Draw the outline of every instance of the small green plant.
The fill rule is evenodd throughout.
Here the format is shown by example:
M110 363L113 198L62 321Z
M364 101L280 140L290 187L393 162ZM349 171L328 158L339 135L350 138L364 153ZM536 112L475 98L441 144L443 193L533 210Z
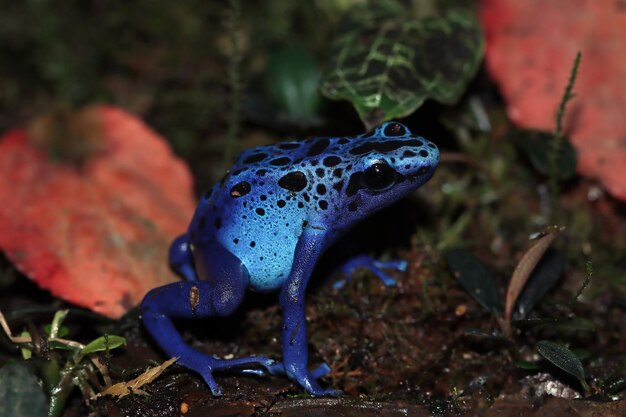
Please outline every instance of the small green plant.
M33 326L19 336L13 336L4 315L0 311L0 325L11 342L19 346L26 364L32 365L40 376L43 383L43 389L49 400L48 411L48 417L57 417L62 415L67 398L76 387L80 390L85 400L95 395L97 391L103 387L99 386L98 374L106 386L112 385L107 368L101 361L97 353L109 351L125 344L125 339L119 336L111 335L105 335L97 338L85 345L75 341L64 338L68 331L63 324L69 310L57 311L52 321L42 332ZM29 391L18 388L15 395L21 395ZM23 384L27 384L32 377L25 378ZM22 399L28 402L28 397ZM15 401L16 405L21 402Z
M552 219L557 220L557 205L560 188L560 183L573 177L576 171L577 155L575 149L563 131L563 124L568 102L574 98L573 90L575 83L581 59L580 51L574 61L568 82L561 99L555 118L555 130L551 132L524 129L514 132L512 139L521 150L525 153L534 169L541 174L547 177L550 196Z
M551 151L549 154L549 168L550 188L554 205L559 192L559 183L558 166L563 154L565 138L563 131L563 117L564 119L567 104L574 96L572 92L576 79L581 59L581 54L579 51L575 58L568 83L563 94L556 116L556 123L553 140L551 142Z
M594 326L590 321L574 317L563 320L554 319L544 320L525 320L532 309L556 283L565 269L565 259L563 255L550 247L562 229L557 227L551 227L535 237L524 253L511 276L506 292L504 307L502 305L496 280L489 268L469 251L464 249L457 249L446 252L445 258L449 268L454 276L469 294L496 318L501 332L496 338L501 338L510 346L515 347L516 332L513 327L514 324L522 325L549 326L553 329L566 328L581 330L593 330ZM565 346L548 341L539 341L535 347L538 353L550 362L578 379L585 392L589 394L589 387L585 380L582 364L575 354ZM525 363L518 359L517 363L526 369L535 368L534 364ZM480 335L480 331L472 330L469 334ZM513 357L518 356L514 348ZM588 278L583 285L587 286ZM495 334L489 334L492 339Z

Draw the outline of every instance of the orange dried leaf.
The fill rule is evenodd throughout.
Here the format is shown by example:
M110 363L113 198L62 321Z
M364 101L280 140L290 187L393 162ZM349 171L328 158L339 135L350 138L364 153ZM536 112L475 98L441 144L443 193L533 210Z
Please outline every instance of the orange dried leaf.
M616 2L589 0L579 0L573 6L571 0L481 0L480 14L487 40L486 63L491 76L498 84L507 104L508 116L519 126L550 131L555 129L555 116L572 68L572 63L578 51L583 53L574 91L575 97L568 105L564 128L578 154L577 170L584 175L598 179L612 195L626 201L626 118L623 114L626 107L626 61L623 57L626 53L626 9Z
M194 208L191 176L185 164L174 156L166 142L137 118L119 109L104 106L88 107L64 119L60 124L52 117L41 119L32 125L30 130L16 129L0 137L0 248L19 270L56 296L113 318L119 317L139 302L149 289L177 280L167 265L167 251L172 238L185 230Z

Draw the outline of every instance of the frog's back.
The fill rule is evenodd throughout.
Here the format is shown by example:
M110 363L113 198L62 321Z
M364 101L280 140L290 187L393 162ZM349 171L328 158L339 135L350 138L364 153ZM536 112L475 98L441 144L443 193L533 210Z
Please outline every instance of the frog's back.
M296 142L284 142L280 144L260 147L243 152L232 167L228 175L214 189L210 199L214 214L207 217L206 223L213 223L216 238L243 262L250 274L250 285L257 290L276 290L287 278L291 269L296 245L303 229L313 223L324 224L323 215L331 206L329 193L315 183L321 172L318 168L323 166L323 154L332 142L331 138L316 138L311 140ZM336 178L335 183L341 182L341 178Z
M403 129L400 137L389 138L384 132L384 125L375 131L355 137L321 137L295 142L288 142L250 149L241 154L225 178L203 199L190 229L198 231L197 236L215 238L243 262L250 274L250 285L257 290L270 290L278 288L287 278L291 269L295 248L304 228L311 227L325 231L329 244L346 228L382 206L386 205L404 195L406 191L386 191L389 195L370 198L359 192L364 188L362 179L364 170L374 161L386 158L396 167L397 180L408 181L404 174L412 170L417 171L424 160L435 167L439 157L436 147L422 138L411 136L409 130L395 123Z

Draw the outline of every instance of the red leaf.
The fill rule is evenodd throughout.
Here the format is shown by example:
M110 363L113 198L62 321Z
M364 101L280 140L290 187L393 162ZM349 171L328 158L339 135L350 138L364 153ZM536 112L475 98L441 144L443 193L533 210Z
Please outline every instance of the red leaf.
M626 201L626 119L624 112L626 105L626 8L620 2L589 0L482 0L480 13L487 40L487 68L499 86L508 104L507 110L511 119L520 126L554 131L557 107L563 93L577 52L582 51L582 59L574 90L576 96L568 105L565 123L566 131L579 153L578 170L582 174L599 179L608 191L618 198Z
M135 117L116 108L99 106L85 109L68 117L61 129L54 117L39 120L31 130L15 129L0 139L0 247L11 261L25 274L58 297L116 319L139 302L148 289L176 280L167 263L167 250L172 239L185 230L193 212L192 180L186 165L175 157L164 140Z

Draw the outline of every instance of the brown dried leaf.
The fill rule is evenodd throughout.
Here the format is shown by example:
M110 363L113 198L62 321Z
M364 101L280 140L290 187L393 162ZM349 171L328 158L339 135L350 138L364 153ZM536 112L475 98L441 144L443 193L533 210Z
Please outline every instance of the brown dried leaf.
M526 284L532 272L552 242L563 229L557 226L553 226L545 230L540 237L534 240L530 247L525 252L515 269L511 277L507 290L505 305L505 321L510 322L513 309L518 298Z
M91 398L94 399L104 395L112 395L121 398L129 394L146 394L140 388L156 379L165 369L171 365L179 358L173 357L160 365L152 368L150 368L136 378L130 381L117 383L107 388L100 393Z

